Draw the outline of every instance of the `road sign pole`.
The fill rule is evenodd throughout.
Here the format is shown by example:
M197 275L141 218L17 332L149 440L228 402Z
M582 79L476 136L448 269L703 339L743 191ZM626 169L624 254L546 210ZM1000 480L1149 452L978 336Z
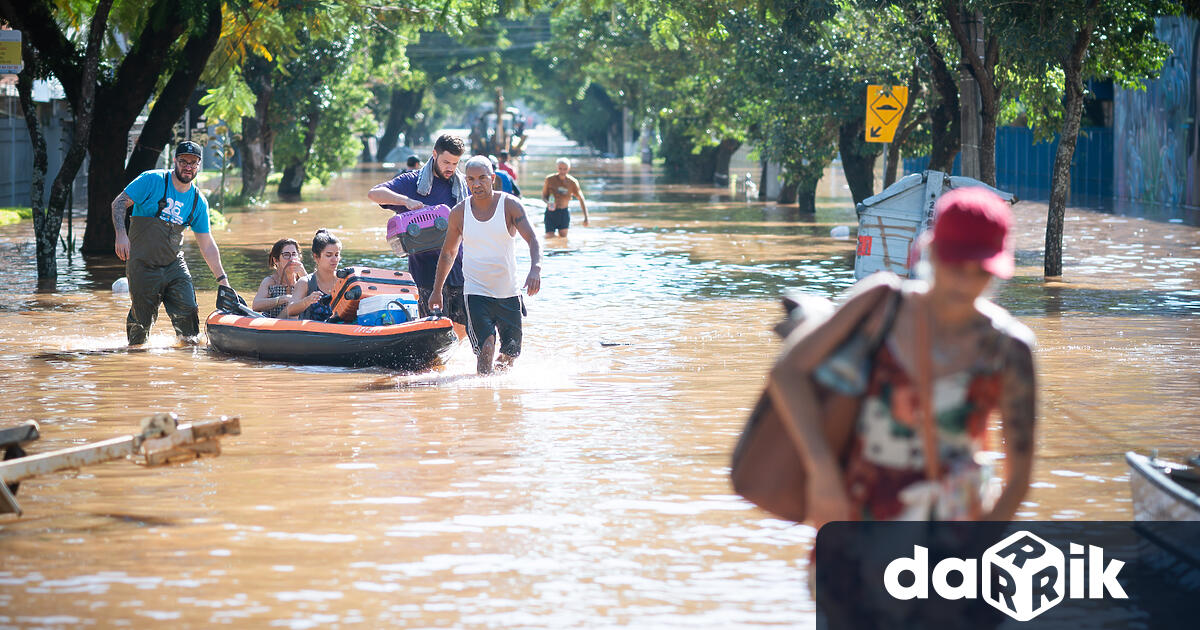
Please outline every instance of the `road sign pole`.
M883 143L883 167L882 180L885 184L886 182L888 163L888 149L891 143Z

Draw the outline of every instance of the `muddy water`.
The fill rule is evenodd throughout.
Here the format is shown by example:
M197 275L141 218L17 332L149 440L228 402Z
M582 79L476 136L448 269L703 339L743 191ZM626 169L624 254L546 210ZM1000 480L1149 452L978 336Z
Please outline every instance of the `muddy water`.
M133 432L141 414L171 410L186 420L238 414L244 434L226 440L222 457L153 471L123 461L25 482L20 491L25 517L0 516L0 627L142 627L161 621L176 627L668 627L810 626L812 607L804 585L813 530L772 519L729 494L728 454L777 345L768 329L779 313L774 299L784 287L802 286L831 296L851 284L852 241L829 238L830 227L854 221L847 193L835 177L824 183L816 217L737 199L728 190L666 186L642 166L587 159L575 167L591 202L593 227L583 229L577 213L569 239L547 242L542 293L529 301L524 352L511 374L477 379L467 347L440 373L413 375L266 364L173 347L162 320L147 352L121 353L126 299L107 290L119 269L73 260L58 294L35 295L29 225L0 229L7 264L0 272L0 413L7 420L37 419L44 437L33 449L48 450ZM1200 442L1200 230L1182 225L1073 210L1067 226L1067 282L1045 286L1039 279L1044 205L1020 204L1019 277L997 290L997 298L1036 330L1042 394L1036 484L1022 513L1023 518L1122 519L1130 517L1124 450L1156 448L1178 456ZM387 174L369 170L342 178L304 202L229 214L229 228L216 234L236 288L249 295L264 274L266 244L285 234L304 241L316 227L332 227L345 243L345 262L399 266L382 241L385 214L365 201L364 190ZM215 300L211 277L189 239L189 254L205 309ZM551 171L550 158L527 161L521 182L536 195L536 174Z

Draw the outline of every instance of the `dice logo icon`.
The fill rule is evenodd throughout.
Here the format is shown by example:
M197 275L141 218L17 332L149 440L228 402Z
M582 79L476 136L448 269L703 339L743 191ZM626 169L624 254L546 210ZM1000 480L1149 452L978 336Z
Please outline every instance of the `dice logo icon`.
M982 558L982 587L984 599L994 607L1019 621L1028 621L1047 611L1064 599L1065 590L1066 559L1061 550L1039 537L1027 531L1018 531L986 550Z

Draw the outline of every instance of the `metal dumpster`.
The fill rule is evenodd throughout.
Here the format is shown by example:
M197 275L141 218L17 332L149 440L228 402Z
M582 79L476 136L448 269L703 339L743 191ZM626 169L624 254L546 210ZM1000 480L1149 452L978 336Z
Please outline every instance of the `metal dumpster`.
M948 175L939 171L925 171L905 176L881 192L861 202L856 208L859 219L855 265L855 275L857 280L880 270L888 270L903 276L911 276L910 253L914 242L920 234L931 227L935 200L950 189L975 186L987 188L1009 203L1015 203L1016 197L1012 194L995 189L973 178Z

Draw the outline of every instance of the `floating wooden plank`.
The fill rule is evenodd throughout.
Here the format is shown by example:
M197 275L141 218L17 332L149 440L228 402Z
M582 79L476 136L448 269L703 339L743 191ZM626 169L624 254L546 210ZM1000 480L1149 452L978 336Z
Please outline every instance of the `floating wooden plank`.
M36 440L40 438L39 428L36 422L30 421L14 427L0 429L0 448L4 448L13 444L19 444Z
M0 463L0 486L37 476L98 464L117 459L128 458L149 466L155 466L198 458L204 456L215 456L220 454L219 439L224 436L240 434L240 418L223 418L175 426L174 414L157 414L142 420L142 433L10 460ZM15 512L20 516L21 510L12 493L6 487L0 494L0 513Z

